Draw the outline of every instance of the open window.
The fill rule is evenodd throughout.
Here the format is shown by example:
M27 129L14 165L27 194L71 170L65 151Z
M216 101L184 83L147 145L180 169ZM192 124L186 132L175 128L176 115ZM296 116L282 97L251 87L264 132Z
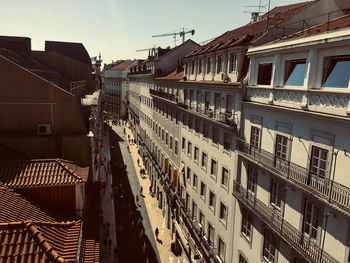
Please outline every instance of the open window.
M349 86L350 68L350 56L339 56L337 57L329 57L325 58L324 63L323 76L322 87L329 88L348 88Z
M304 59L300 60L286 61L285 73L285 81L284 85L287 86L304 86L304 82L306 66L306 61L307 60Z
M257 84L260 85L269 85L271 84L272 68L272 63L262 63L264 64L259 64L258 71L258 77Z

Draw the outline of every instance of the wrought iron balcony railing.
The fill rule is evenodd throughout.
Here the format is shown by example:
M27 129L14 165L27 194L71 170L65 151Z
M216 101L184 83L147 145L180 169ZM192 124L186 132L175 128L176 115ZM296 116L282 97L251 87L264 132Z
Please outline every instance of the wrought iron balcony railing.
M150 89L150 94L156 96L161 97L165 99L170 100L175 102L176 100L176 96L172 94L168 93L158 90Z
M195 241L197 246L203 251L205 256L203 258L207 260L206 262L214 262L219 263L216 256L214 249L208 242L204 237L203 232L203 230L199 229L199 227L195 224L187 210L185 205L181 200L177 199L178 206L180 207L180 214L181 218L179 218L179 222L180 222L183 228L190 237ZM208 261L210 259L215 260L213 261Z
M241 139L237 138L237 149L245 156L249 157L265 168L277 174L286 180L292 182L301 189L313 194L317 195L320 199L333 205L346 215L350 215L350 188L345 186L330 179L317 174L308 169L289 161L277 159L272 153L253 146Z
M256 215L263 221L273 230L299 253L306 259L310 262L329 263L340 263L326 252L318 246L315 242L311 240L285 220L283 218L280 213L271 207L269 207L262 202L254 196L250 194L247 190L243 188L239 182L235 180L234 182L233 195L242 203L254 214Z

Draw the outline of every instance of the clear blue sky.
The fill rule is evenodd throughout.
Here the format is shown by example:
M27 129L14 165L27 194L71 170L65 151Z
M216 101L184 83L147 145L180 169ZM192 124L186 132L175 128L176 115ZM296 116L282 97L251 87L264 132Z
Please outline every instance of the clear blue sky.
M82 42L91 57L101 52L103 61L109 63L113 60L122 59L144 58L149 54L145 52L136 52L137 49L143 49L155 46L174 47L174 40L172 36L152 38L152 35L182 31L182 27L196 30L195 36L185 35L198 42L216 37L225 32L248 23L250 19L250 14L243 11L257 11L258 7L245 7L249 6L258 6L260 0L179 0L173 1L161 0L33 0L1 0L0 15L0 35L23 36L32 38L32 50L43 50L45 40ZM301 2L303 0L271 0L271 7ZM262 5L267 5L269 0L261 0ZM181 43L179 37L177 43ZM266 8L261 10L266 12Z

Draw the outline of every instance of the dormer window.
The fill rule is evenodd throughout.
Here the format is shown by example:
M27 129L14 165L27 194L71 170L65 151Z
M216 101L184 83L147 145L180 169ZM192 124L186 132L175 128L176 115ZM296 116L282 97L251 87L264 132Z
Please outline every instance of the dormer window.
M191 74L194 74L195 72L195 61L191 61Z
M327 88L348 88L349 86L350 68L350 56L340 56L338 57L331 57L325 58L324 65L324 72L323 79L324 79L322 87Z
M286 71L285 80L286 80L284 85L287 86L304 86L304 81L306 66L306 60L304 59L302 60L287 61L286 64L285 73Z
M198 74L201 74L202 72L202 59L199 59L198 62Z
M189 64L187 61L185 64L185 74L188 75L189 73Z
M212 58L210 57L207 58L206 73L209 74L211 72Z
M217 73L218 73L222 72L223 66L223 57L224 56L221 55L217 56Z
M230 73L236 71L236 53L232 53L230 54L229 63L230 63L229 66L229 71Z
M270 85L271 83L272 67L272 63L261 63L263 64L259 64L258 71L258 77L257 84L260 85Z

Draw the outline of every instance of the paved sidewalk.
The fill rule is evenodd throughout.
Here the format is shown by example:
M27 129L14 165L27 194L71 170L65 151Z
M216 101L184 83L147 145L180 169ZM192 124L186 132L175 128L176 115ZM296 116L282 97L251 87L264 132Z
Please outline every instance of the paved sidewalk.
M176 257L171 251L171 235L170 231L166 226L166 218L164 218L162 214L162 210L158 208L158 202L156 198L151 196L149 191L151 183L147 174L142 178L140 174L140 169L145 168L143 164L141 156L138 153L138 146L134 144L129 144L129 148L136 172L138 181L140 185L143 189L143 200L140 200L140 204L143 201L147 211L151 224L152 231L154 240L156 241L158 251L160 256L161 262L166 263L180 263L180 257ZM124 137L123 128L113 126L114 130L122 136ZM130 139L134 139L132 134L130 130L126 127L126 137L130 134ZM154 233L157 226L159 231L158 241L157 242ZM140 161L138 166L137 162L138 158Z

